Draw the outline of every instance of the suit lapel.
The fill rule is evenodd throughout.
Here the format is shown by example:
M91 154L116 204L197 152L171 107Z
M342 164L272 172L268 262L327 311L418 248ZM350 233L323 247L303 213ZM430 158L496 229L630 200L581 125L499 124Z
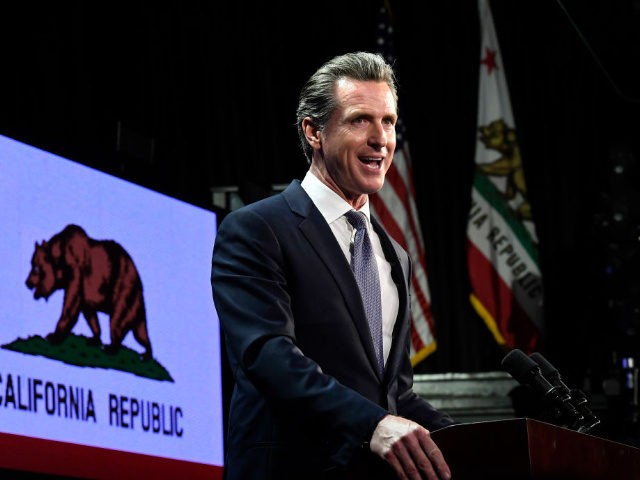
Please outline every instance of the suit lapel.
M377 371L377 361L366 316L358 287L348 262L347 262L333 233L322 215L302 188L297 180L290 184L283 194L292 211L300 217L299 229L326 266L342 293L343 298L351 315L368 358L374 371Z
M401 247L391 238L379 222L371 215L372 224L380 239L385 257L391 266L391 271L392 279L396 286L398 292L399 304L398 312L394 327L391 347L385 368L385 376L392 374L400 363L401 358L404 352L405 345L398 340L406 338L405 331L409 325L407 320L409 307L408 280L410 275L408 263L404 266L399 257Z

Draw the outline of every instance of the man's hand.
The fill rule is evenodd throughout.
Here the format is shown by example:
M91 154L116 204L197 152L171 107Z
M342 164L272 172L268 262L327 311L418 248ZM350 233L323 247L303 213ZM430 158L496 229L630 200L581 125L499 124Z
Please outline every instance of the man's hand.
M431 480L451 479L451 472L440 450L431 438L429 431L420 425L404 418L392 415L387 415L378 423L370 442L370 449L389 463L395 471L399 479L406 480L420 480L424 478Z

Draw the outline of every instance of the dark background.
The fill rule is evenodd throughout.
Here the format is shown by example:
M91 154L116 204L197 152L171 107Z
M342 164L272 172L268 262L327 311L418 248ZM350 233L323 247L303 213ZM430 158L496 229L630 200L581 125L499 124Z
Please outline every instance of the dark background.
M303 177L306 168L294 127L297 92L306 78L328 57L351 50L376 49L378 1L271 2L133 1L18 3L3 7L0 133L212 210L211 186L238 185L247 203L261 197L269 186ZM598 394L617 384L624 417L621 422L637 426L637 406L626 397L621 357L640 357L640 284L638 280L640 223L637 159L640 104L640 0L518 0L493 0L491 4L504 62L538 237L545 294L546 341L544 353L563 373L567 382ZM473 0L391 2L400 90L400 108L412 154L418 205L427 246L427 262L439 349L416 367L417 372L466 372L499 370L503 353L469 305L465 245L476 137L477 86L480 52L477 6Z

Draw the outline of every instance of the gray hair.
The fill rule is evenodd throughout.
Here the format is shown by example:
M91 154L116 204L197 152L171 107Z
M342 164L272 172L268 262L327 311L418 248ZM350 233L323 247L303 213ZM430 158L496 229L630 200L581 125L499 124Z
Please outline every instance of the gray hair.
M324 128L336 106L334 87L337 81L344 78L348 78L358 81L371 81L386 82L392 93L397 107L398 100L395 74L391 65L386 62L381 54L367 52L353 52L334 57L322 65L307 81L300 93L296 115L298 136L304 153L309 164L311 161L313 151L306 139L302 126L302 120L306 117L310 117L320 130Z

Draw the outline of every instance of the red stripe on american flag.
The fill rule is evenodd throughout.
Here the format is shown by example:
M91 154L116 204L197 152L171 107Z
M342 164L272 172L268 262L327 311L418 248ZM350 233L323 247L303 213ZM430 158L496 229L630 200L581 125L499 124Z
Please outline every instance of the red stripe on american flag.
M370 201L379 217L380 220L390 235L406 250L408 250L407 243L404 233L395 220L391 211L387 204L385 204L379 195L375 194L375 195L370 196Z
M395 159L387 173L385 185L380 195L374 195L370 196L374 209L379 216L381 222L390 234L409 254L412 260L414 271L409 288L412 292L412 302L417 302L416 311L412 311L411 331L412 347L415 353L424 352L429 345L435 346L435 341L432 316L428 294L427 273L422 235L414 203L415 191L408 152L407 144L401 141L403 130L401 122L398 118L397 131L399 132L396 153L402 152L404 155L397 154ZM376 25L378 32L378 44L379 52L392 62L394 57L392 32L389 6L386 2L383 8L379 9L380 18ZM408 217L408 226L403 224L403 230L399 227L393 216L393 212L400 212ZM399 162L406 168L406 185L398 168ZM388 199L388 205L384 204L387 194L391 197L398 197ZM407 240L413 240L411 249ZM419 271L420 281L416 275L415 271Z
M386 179L394 190L397 196L400 200L409 220L415 247L417 251L421 267L427 276L426 264L423 246L418 233L414 216L409 204L407 189L402 177L393 163L392 163L387 173ZM382 200L378 195L374 195L372 201L376 210L381 216L381 220L390 233L407 251L408 249L408 243L402 230L398 225L389 209L384 204ZM416 297L432 332L434 329L434 322L430 304L422 287L414 275L412 278L412 283ZM410 166L405 162L409 184L413 186L412 176Z
M379 195L373 195L370 199L376 212L378 213L380 220L392 237L406 250L408 250L408 243L404 233L397 223L390 208L383 201ZM393 163L387 174L387 178L401 200L401 204L404 209L412 227L412 234L414 238L414 243L418 251L422 269L426 272L424 261L424 255L420 239L415 233L415 222L406 198L406 189L398 187L398 183L403 187L404 183ZM434 323L430 305L420 283L418 281L415 275L412 275L411 282L413 293L419 304L423 315L432 333L434 328ZM411 323L411 334L413 349L417 352L423 349L426 345L415 327L415 322Z
M430 303L427 299L418 281L415 276L412 276L412 284L414 289L414 293L416 296L423 312L426 320L429 325L431 331L433 332L434 326L433 314L432 313Z
M394 163L392 163L386 175L386 179L395 191L403 206L407 214L410 223L411 233L416 240L415 244L417 249L420 261L423 266L426 264L423 245L418 240L420 237L416 223L409 201L409 195L408 190L410 190L412 197L415 198L412 173L410 166L405 159L405 168L406 166L409 188L408 188ZM407 249L406 243L402 246ZM406 152L403 156L407 157Z
M411 322L410 329L411 337L411 341L414 351L417 352L421 351L422 349L426 347L420 335L415 326L415 322Z

